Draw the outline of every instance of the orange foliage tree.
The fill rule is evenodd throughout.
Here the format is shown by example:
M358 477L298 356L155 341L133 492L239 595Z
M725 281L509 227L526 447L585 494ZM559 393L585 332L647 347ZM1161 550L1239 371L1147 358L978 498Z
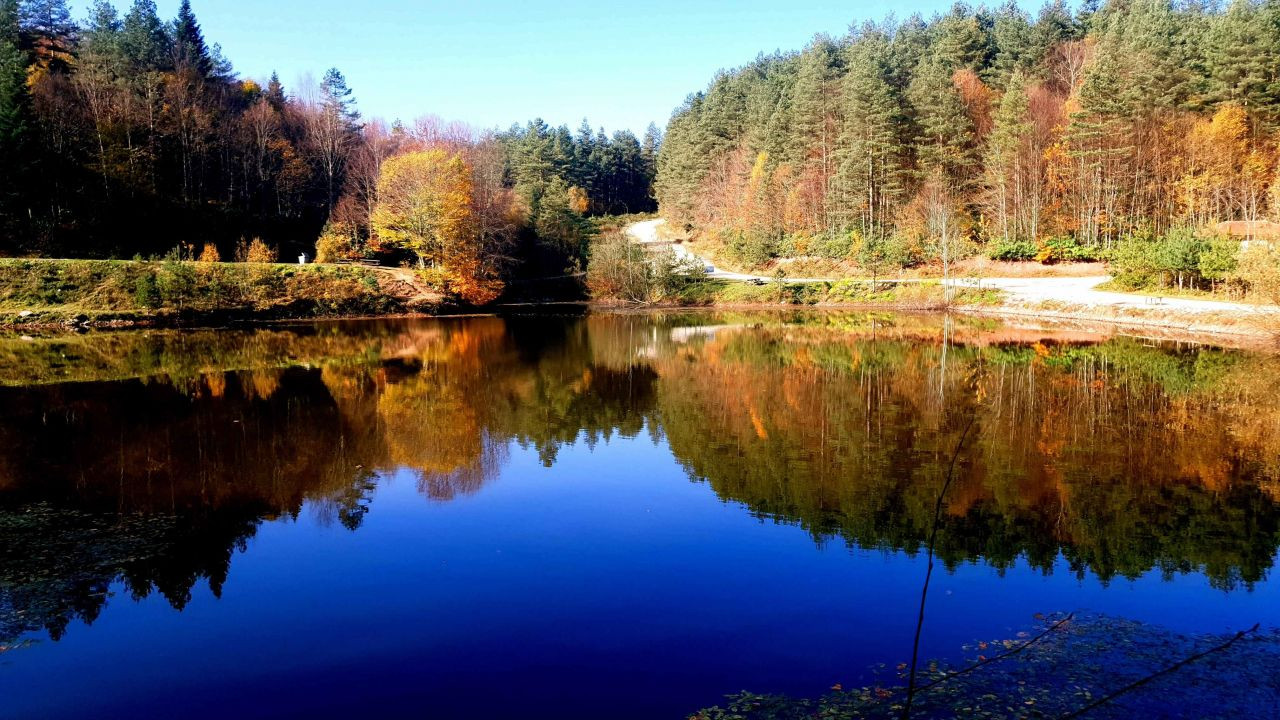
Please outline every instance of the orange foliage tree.
M377 189L378 198L371 217L372 227L378 242L411 251L423 266L427 265L440 272L447 287L470 302L481 303L492 301L503 288L491 263L486 262L473 201L472 169L460 154L435 148L406 153L386 160L382 166Z

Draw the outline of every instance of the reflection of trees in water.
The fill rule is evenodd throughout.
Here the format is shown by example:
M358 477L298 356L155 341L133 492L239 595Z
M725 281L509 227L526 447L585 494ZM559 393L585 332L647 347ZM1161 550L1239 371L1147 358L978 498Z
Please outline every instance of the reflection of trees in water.
M404 469L416 475L422 496L440 502L475 492L498 473L512 442L534 449L549 467L564 444L606 442L614 436L665 435L677 460L723 498L739 501L761 516L802 524L818 539L915 552L921 547L959 427L976 417L949 499L938 555L950 565L979 558L1002 570L1022 555L1043 569L1064 555L1076 572L1130 576L1155 567L1167 573L1202 571L1223 588L1259 580L1270 567L1277 543L1276 479L1280 476L1280 376L1275 358L1208 351L1173 351L1125 341L1099 344L1011 343L1007 331L961 326L945 351L936 325L823 314L814 324L753 327L751 318L621 316L506 320L487 318L300 332L295 353L276 329L263 339L233 335L234 371L193 373L185 357L174 374L123 381L0 389L0 608L3 638L41 626L57 637L71 618L93 619L117 579L137 597L158 591L179 609L202 579L217 593L226 578L233 549L243 547L263 519L296 517L306 504L323 520L355 530L371 510L380 473ZM99 360L115 377L122 367L167 367L114 335L108 346L128 349L127 361ZM261 347L271 362L256 363L253 348Z
M1280 538L1277 505L1266 493L1280 444L1274 396L1280 382L1274 358L1207 352L1178 353L1122 341L1095 346L951 346L944 371L938 344L864 340L793 329L736 334L700 356L697 367L682 361L659 363L661 420L673 450L694 476L707 479L720 496L743 502L759 515L800 523L820 539L838 536L858 546L918 549L927 532L957 429L972 416L976 425L951 489L938 553L948 564L979 558L1003 570L1021 556L1047 571L1062 552L1077 573L1093 572L1105 579L1159 569L1166 573L1203 571L1220 587L1255 582L1270 568Z

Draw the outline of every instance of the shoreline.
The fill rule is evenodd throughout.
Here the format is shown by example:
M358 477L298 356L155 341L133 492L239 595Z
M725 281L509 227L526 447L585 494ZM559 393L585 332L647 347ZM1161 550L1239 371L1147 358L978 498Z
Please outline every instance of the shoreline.
M0 331L6 334L160 329L177 330L212 329L243 326L269 326L305 323L499 315L514 312L545 312L560 309L576 312L729 311L853 311L917 313L950 313L1015 321L1030 321L1057 326L1083 327L1115 334L1132 335L1162 341L1178 341L1253 349L1280 350L1280 327L1274 330L1247 323L1232 324L1191 313L1165 312L1151 316L1130 313L1110 314L1088 307L1047 309L1010 304L990 305L923 303L845 303L791 304L736 302L701 304L660 303L641 305L605 301L575 300L567 301L517 302L481 307L441 304L424 311L283 316L276 312L232 311L166 314L146 316L123 313L107 313L99 319L81 315L59 319L40 312L36 321L22 322L13 316L0 319Z

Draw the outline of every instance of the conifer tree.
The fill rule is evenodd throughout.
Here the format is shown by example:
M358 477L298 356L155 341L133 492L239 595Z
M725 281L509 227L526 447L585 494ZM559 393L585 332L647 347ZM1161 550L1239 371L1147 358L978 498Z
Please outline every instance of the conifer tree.
M123 20L120 33L120 42L122 51L131 64L135 72L166 69L172 60L169 37L158 14L154 0L135 0Z
M25 56L19 45L18 0L0 0L0 166L7 169L0 173L0 246L4 245L7 238L16 234L20 216L19 204L22 181L29 163L30 105L26 82Z
M202 77L208 77L213 69L212 60L201 29L193 11L189 0L182 0L177 17L174 22L172 29L174 65L192 68Z
M886 77L883 58L887 48L883 42L868 42L850 57L843 91L844 119L840 137L839 164L835 201L844 226L858 227L864 237L885 233L889 228L894 211L906 190L906 147L903 141L904 121L900 109L900 103Z
M946 61L936 58L925 61L918 69L909 92L909 97L915 112L915 120L918 130L915 145L918 163L923 174L937 170L953 187L967 185L974 162L974 130L963 103L952 81Z
M1024 75L1017 69L1010 79L995 116L993 129L987 140L983 161L987 204L997 221L1000 233L1005 241L1036 239L1035 221L1029 222L1023 210L1029 195L1035 192L1039 177L1028 177L1027 154L1022 150L1034 128L1028 117L1029 103Z

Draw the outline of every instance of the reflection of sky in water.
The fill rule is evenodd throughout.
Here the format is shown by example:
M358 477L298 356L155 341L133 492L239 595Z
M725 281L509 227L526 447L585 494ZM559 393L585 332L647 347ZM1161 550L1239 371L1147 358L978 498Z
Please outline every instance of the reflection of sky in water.
M0 534L0 611L7 598L31 603L31 626L101 609L92 626L75 619L58 643L32 632L33 645L0 654L0 715L237 717L348 714L527 717L676 717L741 689L815 695L834 684L872 682L868 667L908 660L925 560L902 551L852 549L817 528L896 548L920 543L961 423L978 416L949 496L939 551L959 564L933 575L923 656L955 658L964 643L1014 636L1040 613L1077 610L1111 613L1191 633L1280 624L1280 589L1267 579L1247 588L1232 577L1273 573L1277 517L1274 462L1280 362L1269 356L1187 350L983 325L922 323L822 315L838 328L679 316L593 316L586 319L464 319L218 333L111 334L5 349L23 362L0 364L0 488L0 521L11 522L35 505L52 511ZM120 576L167 589L134 602ZM1000 572L994 566L1019 553L1040 554L1051 574L1020 556ZM116 577L105 604L91 589ZM1152 563L1186 566L1166 579ZM1083 580L1067 564L1070 554L1082 557ZM756 518L744 503L786 520ZM83 522L99 534L80 544ZM220 599L209 589L227 571Z
M675 716L744 687L815 695L836 682L868 680L862 670L879 661L893 665L907 658L925 560L900 553L848 549L835 539L820 547L799 527L754 519L738 504L719 501L706 484L690 482L665 445L643 436L586 447L582 442L561 450L553 470L513 443L499 474L474 494L438 503L424 499L411 472L384 476L360 530L351 532L308 508L298 519L267 522L233 563L221 600L197 583L191 603L179 614L157 595L136 603L117 598L88 630L75 623L64 638L1 656L0 690L14 715L75 716L92 707L111 713L253 716L403 710L447 717L482 703L487 716L557 709L568 718L628 696L620 717ZM1264 581L1253 592L1213 590L1198 573L1163 581L1156 570L1135 581L1078 580L1062 563L1049 577L1020 563L1002 576L981 563L935 573L923 649L928 656L948 656L969 640L1008 636L1031 623L1033 613L1087 608L1141 619L1188 631L1222 631L1262 620L1280 624L1280 589Z

